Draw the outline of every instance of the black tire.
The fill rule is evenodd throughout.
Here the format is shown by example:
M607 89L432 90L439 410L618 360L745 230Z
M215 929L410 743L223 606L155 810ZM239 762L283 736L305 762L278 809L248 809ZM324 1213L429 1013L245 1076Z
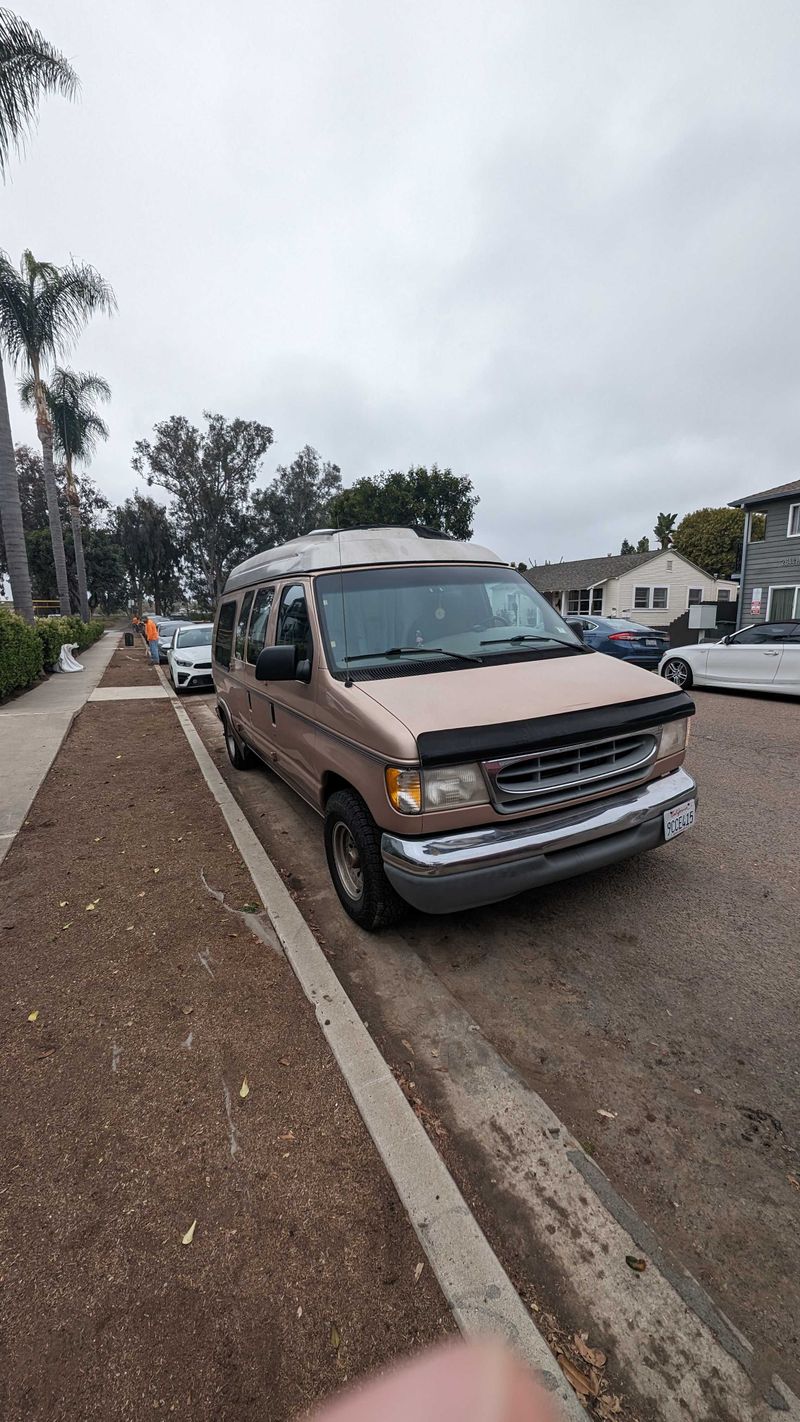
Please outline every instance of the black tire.
M221 719L227 752L232 765L238 770L248 770L253 764L253 756L248 747L239 739L234 730L226 711L221 708Z
M669 658L662 668L661 675L676 685L679 689L686 690L690 689L693 683L693 675L690 665L683 659L679 657Z
M170 667L170 681L172 685L173 690L176 696L180 696L183 690L177 685L174 675Z
M326 854L331 877L339 899L348 915L360 926L368 931L375 931L400 921L409 908L392 887L385 875L380 848L380 833L364 802L354 791L340 790L331 795L326 807L324 834ZM343 866L343 856L348 844L352 852L350 862Z

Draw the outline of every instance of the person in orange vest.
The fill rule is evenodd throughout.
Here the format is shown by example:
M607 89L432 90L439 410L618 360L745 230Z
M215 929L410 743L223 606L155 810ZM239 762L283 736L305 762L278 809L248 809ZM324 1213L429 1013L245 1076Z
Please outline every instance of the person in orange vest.
M158 665L160 661L159 636L158 628L154 620L148 615L145 624L145 635L151 657L153 662Z

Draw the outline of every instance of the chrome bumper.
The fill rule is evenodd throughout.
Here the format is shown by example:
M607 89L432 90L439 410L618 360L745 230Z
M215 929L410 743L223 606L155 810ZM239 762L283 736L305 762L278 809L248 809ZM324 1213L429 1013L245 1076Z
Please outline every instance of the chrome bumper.
M381 844L385 873L399 894L414 906L428 912L449 912L505 899L531 888L610 864L663 843L663 812L698 794L694 779L682 768L666 776L611 797L512 824L495 825L421 838L407 838L385 831Z

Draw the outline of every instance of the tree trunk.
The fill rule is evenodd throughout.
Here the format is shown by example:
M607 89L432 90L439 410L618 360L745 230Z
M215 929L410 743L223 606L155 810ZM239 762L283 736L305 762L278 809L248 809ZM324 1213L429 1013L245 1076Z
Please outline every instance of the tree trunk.
M43 470L58 592L61 614L69 616L71 611L66 561L53 457L53 431L38 373L34 372L37 413L37 431L42 447Z
M9 411L2 364L0 362L0 510L9 576L15 610L29 623L33 623L34 617L31 587Z
M83 621L89 623L90 616L80 515L80 501L72 470L71 456L67 456L67 495L73 540L75 563L78 587L80 614Z

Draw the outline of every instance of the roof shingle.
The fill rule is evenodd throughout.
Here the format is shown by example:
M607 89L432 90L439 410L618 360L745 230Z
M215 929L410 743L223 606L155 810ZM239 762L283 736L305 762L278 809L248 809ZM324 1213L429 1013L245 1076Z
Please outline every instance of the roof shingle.
M731 501L731 507L742 507L796 495L800 496L800 480L795 480L784 484L772 487L772 488Z
M553 563L531 567L523 575L539 592L556 592L590 587L633 570L656 556L662 550L652 550L647 553L620 554L574 561Z

